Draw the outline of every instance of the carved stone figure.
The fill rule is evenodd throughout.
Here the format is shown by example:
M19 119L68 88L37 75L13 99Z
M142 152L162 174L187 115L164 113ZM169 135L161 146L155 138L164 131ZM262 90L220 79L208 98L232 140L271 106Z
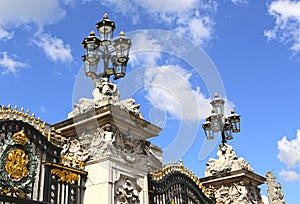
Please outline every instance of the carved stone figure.
M119 100L120 95L116 85L108 80L109 79L105 77L98 80L94 80L95 89L94 89L92 93L94 97L94 101L96 105L96 106L107 105L104 103L109 103L114 104L120 101Z
M79 140L85 143L85 148L89 151L92 160L94 160L109 156L113 157L120 160L142 166L147 165L149 161L150 149L150 142L146 141L147 140L133 138L131 135L127 135L120 132L117 127L109 123L95 130L90 130L79 135Z
M84 167L85 162L89 159L89 155L88 151L83 148L80 143L77 139L73 140L68 139L66 143L63 145L63 149L61 152L62 159L62 163L63 165L75 168L83 169Z
M271 172L267 172L266 175L266 182L268 186L267 192L268 194L268 200L270 204L286 204L285 200L283 199L284 197L284 195L282 191L282 185L278 182L274 181L276 180L276 176Z
M127 177L128 176L121 175L119 180L115 182L115 204L138 204L140 203L139 196L139 192L141 191L141 187L138 186L135 179Z
M141 104L135 104L135 100L131 98L123 100L120 102L120 106L122 109L126 109L131 113L140 118L144 118L139 109L140 105Z
M113 145L115 141L115 134L116 128L110 124L105 124L107 125L104 125L100 128L97 129L97 132L95 132L91 143L89 149L93 158L98 158L111 155L111 154L113 151Z
M216 159L210 158L207 164L207 168L205 171L205 176L210 176L232 171L244 169L251 171L253 171L248 162L245 161L244 158L238 158L232 146L225 144L220 144L219 148L217 153L218 159Z
M86 112L92 109L93 107L94 109L94 103L92 99L82 98L80 98L78 104L74 104L74 109L68 114L68 118L71 118Z
M68 114L68 118L72 118L81 114L89 111L95 108L101 107L107 105L107 104L111 104L120 108L130 113L139 118L143 119L143 115L141 113L139 109L140 105L139 104L135 104L135 100L131 98L120 101L120 94L115 83L110 82L108 78L105 77L100 79L94 80L94 85L95 87L92 93L94 98L93 100L91 99L83 98L79 99L79 103L78 104L74 104L74 109Z

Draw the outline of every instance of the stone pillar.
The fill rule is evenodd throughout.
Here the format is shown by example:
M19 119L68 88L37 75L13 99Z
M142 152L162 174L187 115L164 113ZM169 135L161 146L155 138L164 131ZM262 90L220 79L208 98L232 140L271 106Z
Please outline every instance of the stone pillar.
M207 164L207 168L205 171L205 177L200 180L204 186L214 190L215 198L217 203L236 204L261 204L262 200L261 198L260 189L257 187L265 182L265 178L255 173L248 163L242 158L238 158L235 153L232 146L225 144L226 145L221 144L219 147L217 155L218 155L218 159L213 159L211 158Z
M151 169L161 169L162 153L161 149L152 145L147 139L158 135L161 129L151 124L134 114L113 105L109 104L99 108L91 110L69 119L61 122L54 125L57 130L61 131L63 136L78 139L83 147L88 150L91 156L89 160L86 164L85 169L88 173L88 178L85 184L86 188L84 198L84 203L89 204L96 204L100 203L107 204L119 203L142 204L148 204L148 185L147 176Z

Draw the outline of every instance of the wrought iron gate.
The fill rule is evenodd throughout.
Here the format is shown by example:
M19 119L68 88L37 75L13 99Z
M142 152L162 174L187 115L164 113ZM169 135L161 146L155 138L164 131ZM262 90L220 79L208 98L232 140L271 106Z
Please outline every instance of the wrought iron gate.
M212 197L212 192L201 185L200 180L190 171L184 167L181 160L179 164L174 164L167 166L163 167L162 170L153 173L148 176L149 202L151 204L211 204L215 203Z
M12 203L21 204L34 203L73 204L79 204L83 203L83 199L84 183L88 173L78 169L65 166L61 164L62 136L52 128L41 122L40 119L35 119L33 114L33 116L7 108L1 107L0 114L0 204Z

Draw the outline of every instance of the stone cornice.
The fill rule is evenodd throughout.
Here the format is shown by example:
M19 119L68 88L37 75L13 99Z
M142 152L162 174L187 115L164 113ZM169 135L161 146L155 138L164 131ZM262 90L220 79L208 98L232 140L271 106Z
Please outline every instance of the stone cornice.
M125 134L129 134L136 138L145 139L157 136L162 129L158 127L119 108L109 104L108 105L95 109L89 111L73 118L68 119L60 122L53 125L56 129L61 131L63 136L67 137L76 136L77 132L81 132L87 129L94 129L107 123L110 123L116 126L121 132Z
M200 179L201 183L206 186L209 185L214 185L230 183L237 181L243 180L248 181L253 183L253 185L260 185L264 183L266 179L265 178L265 177L259 175L251 171L244 169L240 170L239 170L216 175L212 176L205 177Z

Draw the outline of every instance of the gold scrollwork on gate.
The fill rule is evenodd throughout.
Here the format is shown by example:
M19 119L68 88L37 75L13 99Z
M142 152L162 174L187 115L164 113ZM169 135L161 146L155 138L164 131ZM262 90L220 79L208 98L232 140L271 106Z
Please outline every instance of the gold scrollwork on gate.
M7 154L6 158L7 160L5 164L5 169L7 172L10 178L16 180L20 180L23 178L28 176L29 172L27 168L27 165L29 161L28 157L25 152L21 149L17 148L13 149L11 149Z
M50 170L51 174L55 175L59 177L58 181L65 182L71 184L72 184L77 181L79 180L79 176L77 174L65 169L59 169L55 168L55 169Z

